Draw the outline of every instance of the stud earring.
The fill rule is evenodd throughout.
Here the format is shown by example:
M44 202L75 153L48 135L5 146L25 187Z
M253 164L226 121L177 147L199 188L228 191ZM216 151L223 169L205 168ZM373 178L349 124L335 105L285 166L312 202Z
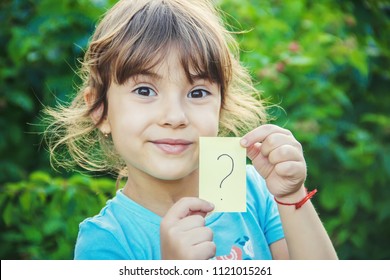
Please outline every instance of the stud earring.
M104 132L103 134L105 138L108 138L109 134L110 133Z

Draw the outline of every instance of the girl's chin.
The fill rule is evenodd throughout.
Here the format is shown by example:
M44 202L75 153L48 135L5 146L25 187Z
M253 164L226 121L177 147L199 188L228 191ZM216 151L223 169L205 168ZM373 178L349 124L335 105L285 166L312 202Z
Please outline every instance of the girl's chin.
M185 180L186 178L190 178L194 176L197 178L197 168L195 169L183 169L175 168L171 167L173 168L167 168L161 169L156 172L156 170L148 174L153 178L164 181L174 181Z

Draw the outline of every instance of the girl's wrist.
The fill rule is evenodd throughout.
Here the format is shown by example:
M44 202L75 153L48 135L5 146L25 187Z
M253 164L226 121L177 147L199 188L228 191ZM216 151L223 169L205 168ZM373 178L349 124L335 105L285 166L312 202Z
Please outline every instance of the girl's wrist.
M295 209L299 209L301 207L316 194L317 190L317 189L311 190L313 191L308 192L306 188L302 187L300 189L292 194L287 195L282 197L283 198L274 197L275 201L280 205L285 206L295 206Z
M303 198L304 198L307 193L307 189L302 185L298 190L292 193L286 195L280 196L274 196L275 200L276 200L283 203L295 203Z

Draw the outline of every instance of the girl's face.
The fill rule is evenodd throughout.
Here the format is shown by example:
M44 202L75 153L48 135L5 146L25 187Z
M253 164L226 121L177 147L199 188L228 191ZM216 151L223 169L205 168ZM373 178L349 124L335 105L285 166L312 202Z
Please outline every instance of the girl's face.
M184 178L198 169L199 136L217 136L221 102L220 85L198 77L194 79L193 83L189 82L178 59L179 55L173 49L161 64L157 65L152 72L132 77L123 85L112 83L108 91L108 110L106 124L112 134L112 138L117 151L125 161L131 176L145 175L164 180L176 180Z

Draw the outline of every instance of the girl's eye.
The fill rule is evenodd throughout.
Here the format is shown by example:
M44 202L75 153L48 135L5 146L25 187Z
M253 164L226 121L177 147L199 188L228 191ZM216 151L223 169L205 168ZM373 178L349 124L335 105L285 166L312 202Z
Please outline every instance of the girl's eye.
M155 91L148 87L140 87L136 89L135 88L134 92L139 95L142 96L148 97L151 96L155 96L157 95Z
M211 94L207 91L203 89L197 89L195 90L194 90L190 92L189 92L187 96L190 98L203 98Z

